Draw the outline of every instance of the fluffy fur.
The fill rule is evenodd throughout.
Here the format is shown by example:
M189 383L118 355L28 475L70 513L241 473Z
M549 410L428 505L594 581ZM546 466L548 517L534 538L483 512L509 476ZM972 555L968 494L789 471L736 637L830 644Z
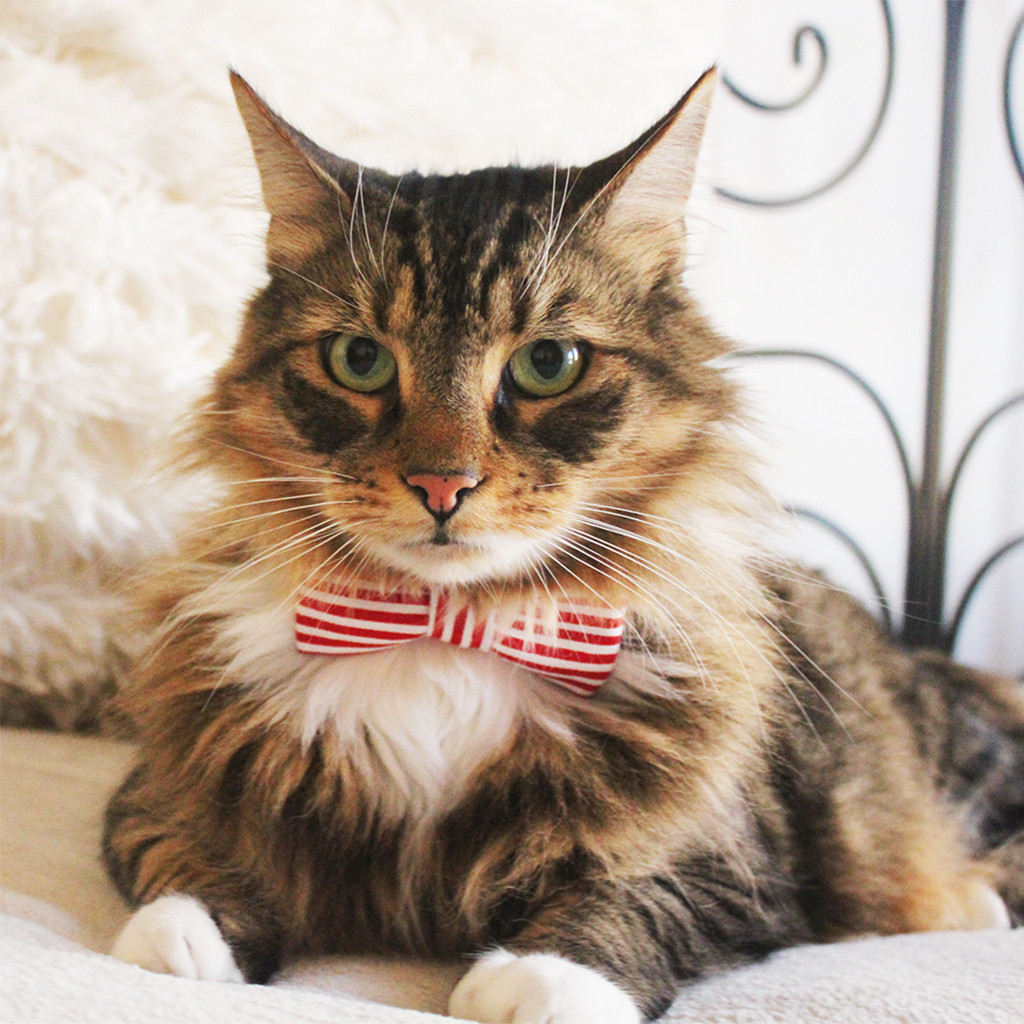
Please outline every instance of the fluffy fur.
M683 982L795 943L875 932L1000 926L1019 914L1020 832L1024 824L1024 698L1012 683L897 651L853 601L765 553L760 528L771 512L739 438L740 402L717 358L727 350L684 289L685 211L715 76L709 72L649 131L618 153L581 168L494 168L454 176L388 175L329 154L280 118L239 78L233 79L271 215L267 238L269 283L251 302L238 344L195 417L191 458L223 481L224 499L150 582L150 610L163 635L138 669L127 702L140 731L140 762L109 808L104 851L113 880L139 911L120 947L127 959L174 968L166 921L201 937L215 924L246 978L263 979L290 953L363 949L486 954L456 990L451 1007L497 1021L591 1022L595 1004L622 1020L660 1014ZM396 651L334 658L297 653L290 619L299 586L357 576L384 590L401 585L445 587L479 607L512 610L574 592L627 609L629 632L613 678L594 699L580 699L474 651L437 650L424 641ZM423 479L469 481L448 508L435 507Z
M519 153L534 159L565 152L564 123L599 98L602 116L578 125L571 142L589 157L626 138L613 134L650 119L676 96L680 81L711 58L714 33L706 0L639 0L626 11L616 0L590 0L585 9L535 0L478 4L455 0L343 0L326 7L317 0L297 0L285 10L277 0L149 0L143 8L123 0L5 0L0 11L0 160L0 275L6 283L0 309L0 675L3 722L95 727L102 698L120 682L147 639L128 627L123 580L140 563L166 550L179 524L211 498L210 481L163 473L164 443L231 348L243 303L262 279L263 214L256 201L258 185L223 70L234 60L292 105L323 138L382 165L471 166ZM606 54L609 38L617 42L613 69Z

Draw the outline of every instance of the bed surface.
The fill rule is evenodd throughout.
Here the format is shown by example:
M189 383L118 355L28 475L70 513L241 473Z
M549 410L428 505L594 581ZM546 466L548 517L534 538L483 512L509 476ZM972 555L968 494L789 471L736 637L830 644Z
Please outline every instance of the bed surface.
M3 730L0 734L0 877L3 888L0 934L0 1021L24 1024L217 1021L221 1024L273 1022L416 1024L441 1019L448 994L463 969L457 964L371 958L325 958L291 964L268 986L250 986L197 982L149 974L103 955L128 913L102 873L98 853L102 807L132 758L126 743L54 733ZM683 992L665 1020L677 1024L819 1024L917 1024L1021 1024L1024 1012L1024 928L1013 932L939 933L862 940L786 951L754 966L703 982Z

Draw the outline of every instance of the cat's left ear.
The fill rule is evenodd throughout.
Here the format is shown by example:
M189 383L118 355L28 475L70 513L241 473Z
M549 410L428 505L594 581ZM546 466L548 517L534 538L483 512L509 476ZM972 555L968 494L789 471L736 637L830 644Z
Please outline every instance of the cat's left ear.
M717 71L713 68L707 71L666 115L632 144L615 154L588 167L584 172L597 186L595 201L604 206L600 230L618 243L651 247L664 246L672 237L682 244L685 237L684 216L693 186L698 158L717 80Z

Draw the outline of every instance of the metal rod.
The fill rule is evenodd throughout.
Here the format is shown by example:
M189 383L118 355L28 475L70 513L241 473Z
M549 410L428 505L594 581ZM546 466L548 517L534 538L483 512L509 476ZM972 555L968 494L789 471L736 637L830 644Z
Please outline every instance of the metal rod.
M903 640L916 646L944 644L943 617L948 519L943 513L941 470L951 261L956 178L956 161L959 127L960 65L966 0L949 0L946 5L945 57L933 261L922 475L912 501L904 607Z

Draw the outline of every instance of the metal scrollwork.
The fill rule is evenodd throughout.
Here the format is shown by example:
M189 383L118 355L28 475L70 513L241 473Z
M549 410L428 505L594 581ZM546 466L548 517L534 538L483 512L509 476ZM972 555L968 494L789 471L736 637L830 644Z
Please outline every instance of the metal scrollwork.
M1003 85L1003 103L1005 124L1008 142L1017 173L1024 185L1024 156L1013 119L1012 84L1015 71L1014 64L1020 49L1021 40L1024 33L1024 12L1022 12L1011 35L1004 68Z
M895 631L890 602L886 594L880 578L871 560L865 551L847 531L842 528L833 520L811 509L797 506L787 506L786 511L796 517L816 524L823 528L846 548L856 561L865 574L872 590L883 624L891 634Z
M840 375L862 393L882 419L901 468L903 485L909 502L913 500L915 481L906 445L892 412L880 395L865 378L843 362L828 355L808 350L791 348L747 348L734 352L732 359L793 359L820 364ZM799 518L816 524L824 529L851 554L864 572L872 589L879 613L887 629L893 632L892 603L883 586L879 575L869 556L850 534L832 519L810 508L799 506L787 506L787 511Z
M963 471L979 441L992 425L1003 418L1011 411L1024 409L1024 393L1018 393L1003 402L982 420L967 439L956 462L941 500L941 516L944 530L948 533L948 525L951 519L953 505ZM1000 563L1012 552L1024 546L1024 534L1011 539L992 554L977 570L965 588L947 627L943 638L946 646L950 649L955 645L961 624L970 602L979 586L993 568Z
M889 407L867 380L846 364L830 356L809 350L790 348L748 348L734 352L733 359L795 359L824 365L850 382L866 397L883 422L900 466L911 523L923 513L922 502L926 500L911 465L904 438ZM937 538L943 549L947 543L953 505L964 470L979 442L993 424L1004 419L1011 412L1024 410L1024 393L1014 394L985 416L968 437L962 448L946 485L939 493L934 508ZM926 643L951 650L955 644L961 624L972 598L982 582L994 568L1013 552L1024 547L1024 534L1007 541L980 566L965 588L947 625L935 620L924 622L912 618L904 622L904 630L913 622L913 629L931 626ZM892 604L868 555L852 536L833 520L807 507L789 506L787 511L799 518L817 524L835 538L854 558L866 575L874 595L880 616L888 629L893 632Z
M893 414L886 403L866 379L840 360L825 354L802 349L782 348L745 348L734 353L734 358L793 358L820 363L842 375L864 394L878 412L892 441L901 469L903 481L908 493L913 492L914 478L906 446Z
M804 55L803 44L805 39L810 38L814 40L818 57L818 66L814 78L804 90L791 100L773 103L758 100L739 88L728 74L723 75L723 83L730 92L747 105L761 111L776 113L791 110L803 104L817 88L823 79L828 64L828 48L823 34L817 27L807 25L800 28L794 37L793 62L797 65L802 64Z
M881 99L867 135L851 158L825 181L816 186L789 195L773 197L747 195L722 186L715 188L716 193L727 200L746 205L762 207L792 206L814 198L832 189L850 175L863 160L873 145L886 116L892 92L895 69L895 40L892 14L888 0L878 0L884 24L886 52L886 74ZM799 66L805 61L805 41L812 39L818 59L817 69L811 82L793 99L780 102L768 102L756 99L739 87L727 72L722 78L728 90L746 105L759 111L776 114L793 110L803 105L817 90L824 79L828 67L829 55L827 42L821 30L811 25L804 25L796 31L793 44L793 63Z
M1024 392L1013 393L980 419L957 453L951 473L943 473L947 341L952 273L954 207L957 194L957 155L961 118L959 106L967 3L963 0L947 0L945 7L945 48L928 342L926 405L920 466L912 466L905 439L890 409L865 379L833 356L800 348L747 349L735 354L750 358L795 358L822 364L846 378L868 398L885 425L901 470L908 510L907 555L900 636L907 644L953 649L968 608L982 583L1010 554L1024 550L1024 533L1006 540L982 562L955 601L951 615L946 612L946 574L951 523L964 472L983 437L1011 414L1024 412ZM887 111L894 75L894 39L892 14L886 0L879 0L888 46L886 80L881 102L867 137L846 165L819 186L787 197L756 198L718 189L723 198L763 208L790 206L822 194L848 176L863 159L876 138ZM727 78L726 87L746 105L769 114L790 111L807 101L823 82L829 67L829 50L821 31L805 25L794 36L793 61L805 65L812 44L818 57L813 81L791 100L769 103L755 100ZM1024 184L1024 156L1014 109L1014 90L1022 73L1020 55L1024 49L1024 12L1015 20L1007 47L1003 76L1003 113L1010 152L1018 176ZM864 549L835 522L806 507L791 508L792 513L825 529L851 553L867 575L885 623L891 628L890 602Z

